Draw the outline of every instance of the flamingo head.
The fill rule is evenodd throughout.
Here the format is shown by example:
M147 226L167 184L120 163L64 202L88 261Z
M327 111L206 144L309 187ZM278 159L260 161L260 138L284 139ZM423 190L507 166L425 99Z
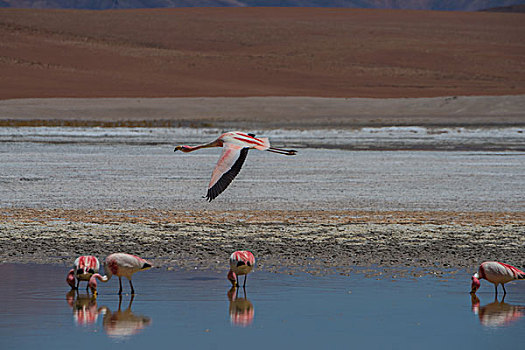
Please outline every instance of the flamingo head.
M189 152L193 149L189 146L185 145L180 145L175 147L174 152L179 151L185 152Z
M228 280L231 282L233 287L236 287L237 285L237 277L235 273L231 270L230 270L227 276Z
M68 272L67 276L66 281L67 282L69 286L70 285L72 289L74 289L76 288L75 283L75 278L74 269L72 269Z
M478 278L478 274L477 273L472 276L472 277L471 294L476 293L476 292L480 287L480 282Z
M152 264L151 264L148 262L144 262L141 268L141 271L147 270L153 267Z
M101 275L97 274L93 274L90 278L88 283L88 287L89 287L94 297L95 296L96 298L97 294L97 277L102 277Z

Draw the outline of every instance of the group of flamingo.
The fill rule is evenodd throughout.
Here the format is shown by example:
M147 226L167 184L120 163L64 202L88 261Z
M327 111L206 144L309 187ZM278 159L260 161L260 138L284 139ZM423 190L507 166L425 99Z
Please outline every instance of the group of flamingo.
M91 289L93 295L97 296L97 279L103 282L109 281L113 275L119 276L119 295L122 295L122 277L126 277L129 282L131 290L131 294L135 294L132 282L132 275L137 272L147 270L153 266L149 262L137 256L124 253L115 253L106 257L104 265L105 275L103 276L98 273L100 265L99 260L94 256L81 256L76 259L73 267L68 273L66 280L72 289L78 289L80 281L89 281L85 289Z
M119 277L119 290L118 294L122 295L122 277L126 277L129 282L132 296L135 292L132 282L132 275L137 272L146 270L154 267L148 261L137 256L125 253L115 253L106 257L104 264L105 276L99 275L100 262L95 256L81 256L76 259L72 269L67 273L66 281L72 288L78 290L81 281L87 281L86 290L90 289L93 295L97 297L97 280L104 282L108 282L114 274ZM238 276L245 275L243 288L246 284L247 275L252 271L255 264L255 256L249 251L236 251L230 255L230 269L227 276L233 287L239 286Z
M206 199L212 201L225 190L239 173L242 166L250 149L257 149L285 155L295 155L297 151L271 147L268 138L258 138L253 134L236 131L224 133L214 141L196 146L180 145L175 147L174 151L191 152L204 148L219 147L223 148L221 156L213 171L207 192ZM121 277L128 277L132 294L134 293L131 277L135 272L150 268L153 266L145 260L133 255L122 253L116 253L108 256L105 261L105 276L98 275L99 263L95 256L82 256L77 259L74 267L67 276L67 281L72 287L78 289L79 281L88 281L88 287L96 295L97 285L97 279L105 283L114 275L118 276L120 285L119 294L122 294L122 286ZM497 297L498 287L501 283L505 295L506 293L504 284L517 279L525 279L525 272L513 266L504 263L493 261L486 261L480 265L478 271L472 277L471 293L475 294L480 287L480 279L485 279L495 285L495 292ZM245 286L247 274L251 272L255 263L255 259L252 253L248 251L236 251L230 257L230 270L228 274L228 279L235 288L239 284L238 276L245 275L243 287Z

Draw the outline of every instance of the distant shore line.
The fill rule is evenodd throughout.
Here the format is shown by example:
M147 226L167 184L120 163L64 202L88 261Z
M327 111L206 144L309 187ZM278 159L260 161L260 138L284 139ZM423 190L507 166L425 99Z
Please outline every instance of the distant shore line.
M494 128L525 126L525 95L510 95L506 96L456 96L432 98L391 98L387 99L359 98L281 97L250 97L236 98L232 97L194 98L41 98L0 100L0 127L59 127L183 127L206 128L248 128L271 129L287 128L314 129L332 128L351 129L366 127L405 126Z

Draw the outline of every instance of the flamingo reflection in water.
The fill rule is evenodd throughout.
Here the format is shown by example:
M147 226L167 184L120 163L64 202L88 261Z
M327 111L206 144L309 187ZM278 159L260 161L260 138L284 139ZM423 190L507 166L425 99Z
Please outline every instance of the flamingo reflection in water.
M72 290L66 294L66 300L68 304L73 310L74 319L75 323L79 326L88 326L96 323L98 316L100 312L97 307L97 301L95 295L84 294L80 294L74 290Z
M488 327L505 327L510 325L520 319L525 315L525 306L517 305L512 305L504 302L505 297L504 296L500 302L497 298L491 303L481 306L479 298L475 294L471 294L472 310L479 318L481 325Z
M106 305L98 309L104 313L103 322L103 327L106 333L110 338L119 339L126 339L141 332L145 328L151 324L151 320L149 317L141 315L137 315L132 312L131 308L134 298L132 294L127 310L121 311L122 297L120 294L119 298L118 311L112 312Z
M248 326L252 324L254 319L254 309L253 305L247 298L246 291L243 287L244 297L238 297L238 288L234 286L228 291L227 295L230 302L229 305L229 310L230 320L233 325L244 327Z

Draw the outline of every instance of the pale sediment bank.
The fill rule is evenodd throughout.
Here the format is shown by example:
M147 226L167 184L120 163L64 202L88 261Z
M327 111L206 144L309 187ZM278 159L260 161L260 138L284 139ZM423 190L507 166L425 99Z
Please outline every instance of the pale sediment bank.
M525 212L516 213L404 212L328 211L204 211L182 212L169 211L68 210L2 209L0 213L1 249L0 262L70 264L77 255L93 254L101 258L112 252L123 251L140 255L153 261L159 267L181 267L187 269L202 269L223 270L230 253L238 249L249 249L257 255L259 269L285 272L301 270L313 273L334 269L341 273L349 273L362 267L377 267L417 269L421 274L430 273L447 268L473 268L483 260L501 260L521 267L525 258L523 228L525 224Z

